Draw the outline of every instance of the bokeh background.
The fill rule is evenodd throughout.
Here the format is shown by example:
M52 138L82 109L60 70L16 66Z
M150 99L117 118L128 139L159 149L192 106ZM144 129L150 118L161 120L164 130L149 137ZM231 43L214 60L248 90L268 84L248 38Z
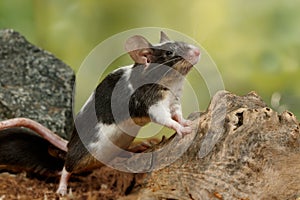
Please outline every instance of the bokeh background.
M237 94L242 95L255 90L269 106L280 112L287 109L296 114L300 119L300 1L292 0L268 0L264 1L218 0L214 1L192 0L187 1L181 0L164 1L128 0L124 1L102 0L75 0L71 1L53 0L0 0L0 28L12 28L22 33L31 42L51 52L77 71L84 59L91 50L102 41L115 34L133 28L154 26L172 29L185 34L193 38L205 48L220 70L226 89ZM209 98L205 98L202 103L200 109L205 109L209 102Z

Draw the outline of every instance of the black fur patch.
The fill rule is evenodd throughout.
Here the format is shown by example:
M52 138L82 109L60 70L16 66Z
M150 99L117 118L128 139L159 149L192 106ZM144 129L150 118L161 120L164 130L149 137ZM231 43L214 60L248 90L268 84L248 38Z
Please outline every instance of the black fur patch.
M125 79L124 74L124 69L120 69L110 74L97 86L95 93L95 104L96 114L99 122L101 122L104 124L111 124L116 123L115 117L117 117L121 120L125 117L119 115L118 111L121 110L126 109L125 105L126 101L130 96L130 90L128 87L128 83ZM112 106L117 106L117 112L112 110ZM114 97L112 100L113 91L114 93Z
M52 147L50 143L33 132L23 128L12 128L10 129L0 130L0 165L12 166L9 168L4 170L10 170L12 168L17 171L23 171L32 172L40 175L51 176L56 175L62 169L64 161L63 159L55 157L49 154L48 149L50 146L63 154L65 153L55 147Z
M137 89L131 97L130 99L129 106L130 116L133 118L145 117L149 117L149 115L148 111L150 107L151 106L158 102L159 100L163 98L162 92L165 88L163 86L156 84L152 83L154 84L147 84L142 86Z

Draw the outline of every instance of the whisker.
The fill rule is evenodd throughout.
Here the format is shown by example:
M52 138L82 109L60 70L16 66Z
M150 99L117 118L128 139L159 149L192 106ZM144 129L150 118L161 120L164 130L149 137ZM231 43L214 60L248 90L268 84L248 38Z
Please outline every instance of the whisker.
M156 67L150 68L152 69L148 71L148 73L156 69L161 66L173 61L177 60L178 59L182 59L179 57L175 57L175 58L168 60L162 63L155 66Z

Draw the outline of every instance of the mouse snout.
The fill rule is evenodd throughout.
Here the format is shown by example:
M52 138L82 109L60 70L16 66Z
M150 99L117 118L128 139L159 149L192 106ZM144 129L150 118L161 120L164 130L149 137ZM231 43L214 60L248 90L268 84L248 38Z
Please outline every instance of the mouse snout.
M199 60L200 56L200 52L199 48L196 47L192 45L189 45L189 50L188 50L186 55L185 58L185 59L193 65L197 64Z
M192 51L193 51L194 54L197 58L200 54L200 50L196 47L194 47Z

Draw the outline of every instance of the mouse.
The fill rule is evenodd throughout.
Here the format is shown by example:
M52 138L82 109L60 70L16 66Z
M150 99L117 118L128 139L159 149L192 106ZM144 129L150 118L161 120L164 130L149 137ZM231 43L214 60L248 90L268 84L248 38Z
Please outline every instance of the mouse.
M192 132L191 121L184 119L180 101L182 94L185 77L198 62L200 58L200 51L198 47L184 42L171 40L165 32L161 31L160 36L160 42L157 44L151 44L147 39L140 35L136 35L132 36L125 41L125 49L133 61L133 64L118 68L110 73L100 82L74 119L74 128L69 141L63 139L53 135L52 132L36 122L22 118L19 122L17 118L13 123L10 120L0 123L0 129L18 126L23 126L30 128L52 143L56 147L66 152L64 165L62 169L58 188L56 192L63 196L67 194L67 185L71 174L99 167L112 160L123 151L127 149L139 132L140 128L151 122L165 126L176 131L177 135L181 137Z

